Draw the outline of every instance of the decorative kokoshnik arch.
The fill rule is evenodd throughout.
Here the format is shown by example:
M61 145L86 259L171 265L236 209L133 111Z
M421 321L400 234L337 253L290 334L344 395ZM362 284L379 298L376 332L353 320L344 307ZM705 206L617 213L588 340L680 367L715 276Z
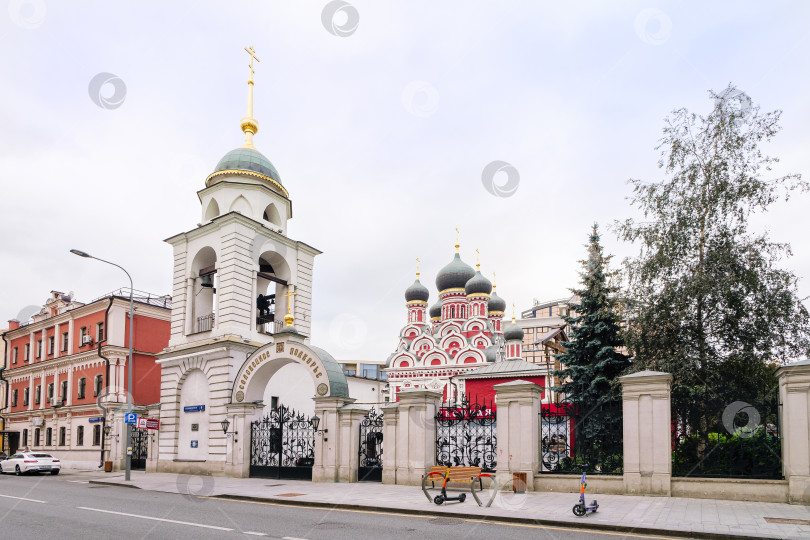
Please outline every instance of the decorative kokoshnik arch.
M349 397L347 380L340 366L330 354L322 349L307 345L297 339L297 335L291 332L288 336L283 333L276 334L274 342L264 345L249 355L235 376L231 397L231 403L255 402L263 399L266 386L272 376L282 367L291 363L298 363L305 367L313 381L315 389L315 397Z

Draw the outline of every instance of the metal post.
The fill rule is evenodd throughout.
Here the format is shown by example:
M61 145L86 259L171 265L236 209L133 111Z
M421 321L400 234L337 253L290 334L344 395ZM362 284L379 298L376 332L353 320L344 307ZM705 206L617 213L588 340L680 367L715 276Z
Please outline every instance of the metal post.
M71 248L71 253L86 258L90 258L115 266L123 271L127 276L130 282L130 287L129 334L129 348L128 371L126 413L132 412L133 407L132 398L133 362L134 318L133 281L129 273L122 266L106 260L95 257L85 252ZM125 449L126 454L125 481L130 481L131 473L131 454L130 450L132 441L132 424L127 423L125 431ZM109 328L104 330L109 332Z

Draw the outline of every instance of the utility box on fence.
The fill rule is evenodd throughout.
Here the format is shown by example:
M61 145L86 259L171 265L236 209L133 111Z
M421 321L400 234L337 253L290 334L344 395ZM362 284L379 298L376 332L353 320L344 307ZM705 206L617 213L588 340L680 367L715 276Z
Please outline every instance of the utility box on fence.
M525 493L526 487L527 477L527 473L524 472L520 473L513 473L513 484L512 488L514 493L521 494Z

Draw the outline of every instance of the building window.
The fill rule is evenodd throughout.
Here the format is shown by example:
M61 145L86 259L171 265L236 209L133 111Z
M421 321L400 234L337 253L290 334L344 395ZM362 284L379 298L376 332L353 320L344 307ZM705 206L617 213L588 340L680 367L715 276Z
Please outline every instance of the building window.
M60 398L64 405L67 401L68 393L68 381L64 379L61 383L61 389Z
M62 335L62 342L61 351L65 353L68 349L69 333L65 331Z
M86 378L83 377L79 379L78 386L77 398L80 399L84 399L85 397L86 385Z
M47 429L46 427L45 445L47 446L51 446L52 444L52 428L48 427Z
M99 342L104 339L104 323L100 321L97 325L97 342Z
M47 401L48 403L52 403L54 394L54 383L48 383L47 390Z
M80 332L80 346L84 346L87 335L88 335L86 327L81 327Z
M64 426L59 428L59 446L65 446L66 444L66 426L65 428Z
M40 444L40 428L36 428L34 432L34 446L39 446Z
M83 446L83 444L84 426L78 426L76 434L76 446Z
M23 393L23 405L28 407L29 403L30 393L30 389L29 387L25 387Z
M41 402L41 391L42 387L41 385L37 385L35 391L35 404L39 405Z
M12 394L12 404L11 402L12 407L13 407L17 406L18 394L18 389L13 389Z
M48 336L48 354L53 356L54 352L55 342L55 338L54 336L50 336L49 338Z
M30 343L26 343L28 344L25 344L24 355L24 361L28 362L29 360L30 362Z
M36 358L41 358L42 352L42 339L38 339L36 343L37 344L36 353Z
M271 396L271 408L272 410L276 410L278 407L278 403L279 399L278 396Z
M98 397L101 393L102 389L102 383L103 379L102 375L96 375L94 381L94 397Z
M97 424L93 426L93 446L99 446L101 443L101 426Z
M27 429L23 429L22 434L22 444L25 448L28 444L28 431Z
M17 364L18 356L18 347L14 347L13 350L12 364Z

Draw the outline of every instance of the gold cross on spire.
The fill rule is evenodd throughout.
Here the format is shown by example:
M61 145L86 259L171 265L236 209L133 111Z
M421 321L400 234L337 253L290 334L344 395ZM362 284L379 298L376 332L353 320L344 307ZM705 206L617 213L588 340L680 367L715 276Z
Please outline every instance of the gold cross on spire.
M252 47L245 47L245 51L250 55L250 61L249 66L250 70L250 74L248 82L248 94L247 113L246 117L241 120L241 128L246 137L243 147L248 148L255 148L253 145L253 136L258 132L258 123L253 117L253 95L254 79L253 81L254 70L253 61L261 62L255 54L255 49Z
M455 228L456 234L456 241L455 245L456 253L460 252L459 251L460 244L459 243L459 228L457 227Z
M493 292L496 288L496 274L494 270L493 273Z
M513 302L513 312L512 321L514 325L516 319L515 316L515 305Z
M288 290L287 294L281 295L287 298L287 313L284 317L285 327L293 327L294 318L291 313L291 297L296 295L297 293L293 292L292 290Z
M416 275L417 279L419 278L420 274L419 267L419 263L421 262L419 258L418 257L416 258L417 268Z
M476 269L479 270L480 270L480 254L479 249L476 248L475 253L476 251Z
M255 50L253 46L243 48L251 57L249 66L250 68L250 76L249 81L252 83L254 71L253 63L254 59L258 62L261 62L255 54Z

